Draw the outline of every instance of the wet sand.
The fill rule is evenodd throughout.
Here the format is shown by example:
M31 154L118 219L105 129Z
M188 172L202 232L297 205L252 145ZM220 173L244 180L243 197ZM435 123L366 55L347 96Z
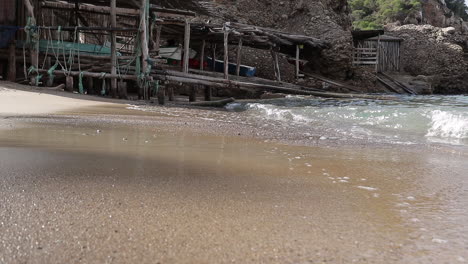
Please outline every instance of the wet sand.
M125 109L122 105L96 104L78 108L65 108L54 114L45 110L43 115L16 116L0 113L0 178L0 263L321 263L461 263L468 260L468 211L468 184L466 155L427 149L423 150L400 146L344 146L340 148L327 146L296 146L267 142L246 135L249 131L256 136L261 129L253 131L251 127L233 126L242 136L234 136L231 130L223 133L216 122L171 115L158 115Z

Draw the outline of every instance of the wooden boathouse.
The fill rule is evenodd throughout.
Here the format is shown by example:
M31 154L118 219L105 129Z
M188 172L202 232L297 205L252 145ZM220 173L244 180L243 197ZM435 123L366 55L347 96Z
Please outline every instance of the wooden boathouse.
M3 70L9 69L5 75L11 81L22 82L37 86L64 87L65 91L111 96L115 98L128 98L129 94L137 95L141 100L157 97L162 105L166 97L174 101L174 87L180 84L190 89L190 101L195 101L197 90L204 90L205 100L211 100L211 89L259 90L308 95L320 95L322 90L283 82L279 61L280 56L293 61L292 65L297 77L301 76L300 62L320 59L321 51L330 47L329 43L313 37L286 33L273 29L232 22L214 24L206 21L215 12L207 2L158 0L72 0L66 1L50 0L3 0L0 4L0 32L2 39L0 49L0 64ZM241 61L243 46L271 52L271 69L275 74L275 80L241 76L247 71ZM163 54L181 52L171 57Z
M354 41L353 58L353 65L358 66L374 66L377 73L382 72L398 72L401 70L400 61L400 50L402 39L386 35L380 30L375 30L373 31L354 31L353 34Z

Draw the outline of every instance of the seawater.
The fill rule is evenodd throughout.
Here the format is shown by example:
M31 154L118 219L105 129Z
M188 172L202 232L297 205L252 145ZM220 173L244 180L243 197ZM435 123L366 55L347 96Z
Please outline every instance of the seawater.
M323 131L323 138L330 137L363 139L380 142L406 144L414 144L432 142L468 146L468 96L402 96L397 100L393 101L365 100L336 100L294 96L290 96L283 99L268 100L267 103L232 103L225 108L230 111L239 111L260 122L277 121L286 126L292 126L311 131Z

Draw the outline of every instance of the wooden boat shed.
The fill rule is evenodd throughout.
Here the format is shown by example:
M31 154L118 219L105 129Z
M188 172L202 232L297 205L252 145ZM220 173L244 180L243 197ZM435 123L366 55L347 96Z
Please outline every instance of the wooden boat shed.
M374 66L376 72L399 72L401 68L400 65L400 50L402 39L390 36L384 34L383 30L374 30L372 31L354 31L353 34L354 41L353 60L353 65L358 66Z
M289 34L272 29L237 23L228 22L217 24L206 22L196 14L209 18L214 12L207 2L175 0L81 0L58 1L54 0L3 0L0 4L0 32L3 46L0 46L0 65L10 81L24 81L36 86L55 86L60 83L65 86L65 90L83 93L99 93L114 97L127 98L127 94L135 87L139 98L148 99L152 96L158 96L160 103L164 103L165 94L172 100L174 96L170 83L189 85L192 89L190 100L194 102L196 90L201 88L205 90L205 99L210 101L212 88L258 89L289 93L310 95L318 90L283 82L277 56L283 56L295 59L295 72L299 77L299 61L320 57L321 50L329 48L329 43L309 36ZM277 80L243 77L239 76L242 46L271 51L272 58L272 68ZM199 68L189 67L189 56L185 56L179 65L166 65L159 53L162 41L178 40L182 47L184 54L189 54L191 49L196 49L199 55ZM217 57L223 60L224 72L218 73L206 68L204 61L210 55L215 65ZM228 71L229 62L234 63L237 68L234 75ZM229 47L235 47L235 52L229 51Z

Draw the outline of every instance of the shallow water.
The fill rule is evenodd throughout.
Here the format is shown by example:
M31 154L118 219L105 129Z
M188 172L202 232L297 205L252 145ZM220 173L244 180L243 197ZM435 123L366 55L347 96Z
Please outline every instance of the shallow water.
M204 135L183 130L163 131L152 125L130 125L89 122L86 117L62 118L48 122L47 118L0 132L0 263L60 263L71 262L94 263L208 263L212 262L267 263L461 263L468 260L468 184L466 156L429 149L417 150L398 144L382 149L372 145L329 148L288 146L237 137ZM197 116L208 120L234 113L208 112ZM177 111L161 110L170 115L178 115ZM241 116L239 120L255 120Z
M336 100L311 98L296 96L292 96L284 99L270 100L266 103L251 103L247 104L237 103L226 106L229 111L244 111L246 116L260 120L258 121L271 120L278 121L285 126L294 126L304 130L309 129L313 134L322 131L324 137L330 137L364 139L371 142L405 144L440 143L468 146L468 96L403 96L394 101L356 100Z

